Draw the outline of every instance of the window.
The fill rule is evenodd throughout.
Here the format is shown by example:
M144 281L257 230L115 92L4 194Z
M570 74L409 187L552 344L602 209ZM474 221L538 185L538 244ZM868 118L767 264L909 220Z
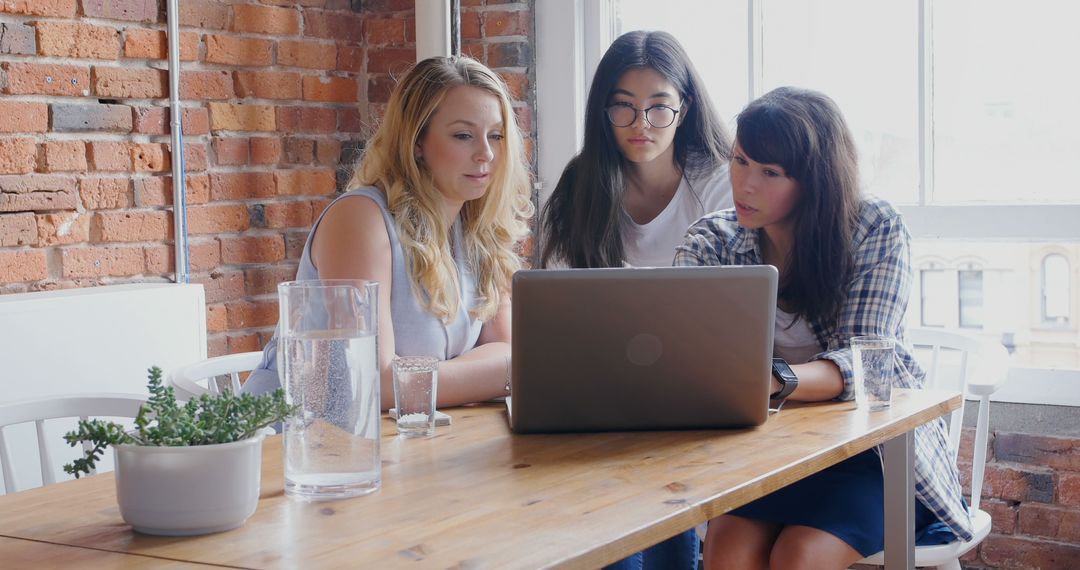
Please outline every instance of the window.
M958 323L960 327L980 329L983 327L983 271L973 269L960 269L958 273L958 302L959 306Z
M921 307L921 326L930 326L943 327L948 324L946 320L950 314L948 294L950 290L948 277L945 271L940 269L923 269L920 273Z
M1042 262L1042 277L1041 281L1042 303L1042 320L1044 324L1055 326L1068 326L1070 318L1070 291L1071 287L1068 261L1063 255L1057 254L1046 255Z

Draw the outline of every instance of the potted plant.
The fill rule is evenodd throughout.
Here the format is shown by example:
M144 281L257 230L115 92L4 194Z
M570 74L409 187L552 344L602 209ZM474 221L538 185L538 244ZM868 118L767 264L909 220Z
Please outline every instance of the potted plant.
M138 532L161 535L196 535L227 530L241 526L256 509L260 486L263 428L281 421L293 412L281 389L267 395L235 394L229 391L213 396L205 394L182 405L176 401L173 389L162 384L160 367L149 369L149 399L140 409L134 421L135 429L127 432L123 425L98 419L80 421L76 430L65 434L64 439L72 446L86 441L91 444L84 457L64 466L65 471L78 477L89 473L106 448L111 445L115 451L117 496L121 517Z

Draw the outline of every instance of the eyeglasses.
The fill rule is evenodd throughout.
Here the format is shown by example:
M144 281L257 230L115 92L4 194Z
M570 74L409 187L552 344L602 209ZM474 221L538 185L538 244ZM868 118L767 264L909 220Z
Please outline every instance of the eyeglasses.
M622 102L610 104L605 110L610 123L614 126L621 128L630 126L636 121L639 111L644 113L646 122L653 128L665 128L674 123L677 115L680 111L666 105L655 105L641 111L628 103Z

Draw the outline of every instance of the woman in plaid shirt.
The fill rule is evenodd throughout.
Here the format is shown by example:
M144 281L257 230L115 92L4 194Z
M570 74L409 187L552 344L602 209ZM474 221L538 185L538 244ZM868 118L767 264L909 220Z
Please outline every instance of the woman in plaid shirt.
M880 335L897 339L894 379L899 387L921 387L926 376L903 345L904 319L911 281L909 234L899 213L884 201L862 197L858 184L856 152L852 135L834 102L821 93L793 88L778 88L750 104L740 115L730 169L735 208L707 215L690 228L676 255L675 265L774 265L780 273L775 352L789 362L800 382L790 398L805 401L853 398L853 372L849 338L861 335ZM705 562L710 568L845 568L884 547L883 478L879 450L870 450L711 521L705 544ZM916 531L918 544L942 543L971 536L971 524L961 493L956 467L948 455L942 418L916 429ZM774 378L773 392L781 390Z

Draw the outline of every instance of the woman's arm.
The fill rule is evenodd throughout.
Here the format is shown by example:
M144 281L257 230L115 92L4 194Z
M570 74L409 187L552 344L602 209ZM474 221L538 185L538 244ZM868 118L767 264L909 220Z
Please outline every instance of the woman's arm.
M510 320L511 310L509 293L504 291L496 315L483 325L476 347L453 359L440 363L438 396L439 406L452 406L487 400L508 395L507 387L510 377Z

